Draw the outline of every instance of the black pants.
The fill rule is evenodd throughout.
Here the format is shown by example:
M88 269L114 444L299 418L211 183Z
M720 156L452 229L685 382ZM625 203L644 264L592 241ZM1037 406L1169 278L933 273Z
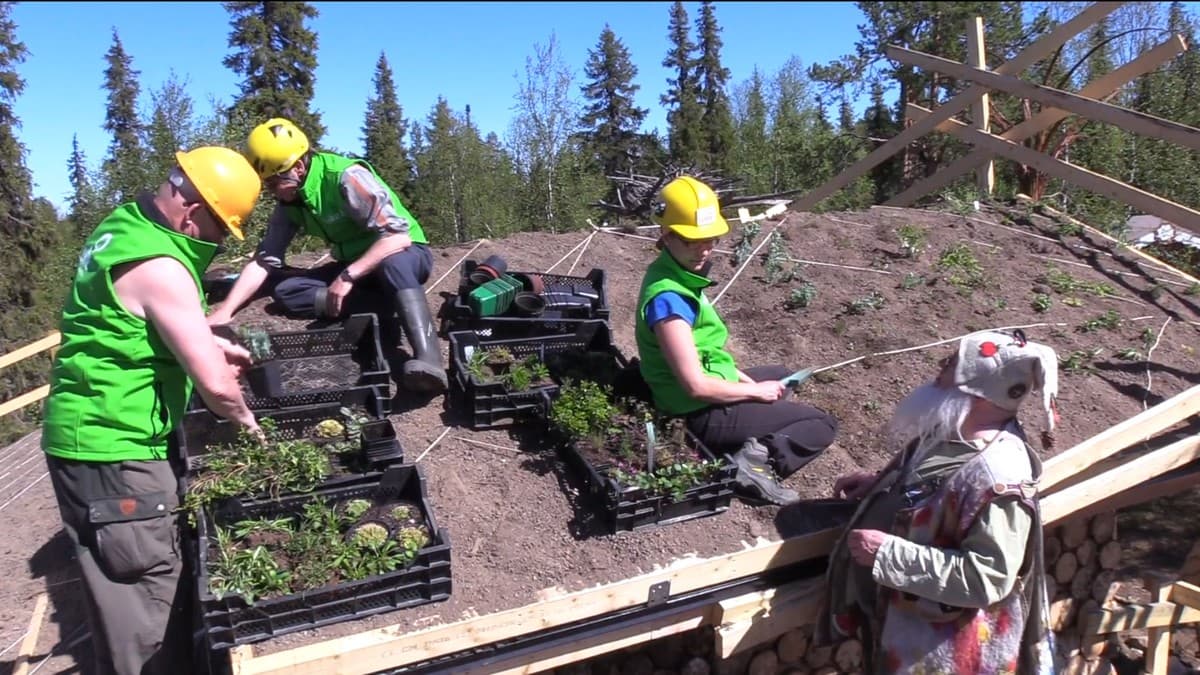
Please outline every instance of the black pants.
M406 249L389 255L365 278L356 282L346 302L352 306L363 304L374 307L363 295L384 294L384 300L379 307L391 307L395 291L410 288L419 288L428 280L433 268L432 255L428 246L414 243ZM293 276L280 280L274 287L273 298L291 315L310 317L315 315L314 306L318 290L329 286L349 263L333 262L310 270L301 275Z
M812 406L782 399L773 403L749 402L711 406L688 415L686 421L689 429L714 453L735 453L749 438L755 438L768 448L776 472L784 478L799 470L833 443L837 430L837 421L829 414ZM783 379L793 372L784 366L763 366L744 370L746 374L756 381Z

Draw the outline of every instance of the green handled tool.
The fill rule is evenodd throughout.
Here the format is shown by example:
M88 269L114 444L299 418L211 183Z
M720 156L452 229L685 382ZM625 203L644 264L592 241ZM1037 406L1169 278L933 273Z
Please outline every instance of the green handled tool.
M799 389L797 388L814 373L814 368L810 367L796 371L781 381L784 386L793 390Z

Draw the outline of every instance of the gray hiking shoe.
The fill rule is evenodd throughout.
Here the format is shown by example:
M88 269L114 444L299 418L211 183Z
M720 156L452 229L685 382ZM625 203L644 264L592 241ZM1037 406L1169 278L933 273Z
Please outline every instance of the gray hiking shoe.
M769 464L767 449L755 439L749 439L738 452L729 457L737 467L735 481L740 492L753 499L782 506L798 501L799 497L797 492L781 485L777 476Z

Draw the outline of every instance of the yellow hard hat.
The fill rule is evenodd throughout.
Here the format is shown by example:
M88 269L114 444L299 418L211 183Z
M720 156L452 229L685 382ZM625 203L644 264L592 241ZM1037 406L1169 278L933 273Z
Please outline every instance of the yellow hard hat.
M288 171L310 148L309 141L304 133L292 122L283 118L273 118L251 130L247 140L247 157L261 178L265 178Z
M212 211L238 240L244 240L242 226L249 217L258 200L262 185L261 180L244 156L232 149L216 146L204 146L185 152L176 152L176 158L180 167Z
M679 176L661 189L653 214L654 222L688 240L703 240L722 236L729 232L729 226L721 214L717 196L709 186L690 176Z

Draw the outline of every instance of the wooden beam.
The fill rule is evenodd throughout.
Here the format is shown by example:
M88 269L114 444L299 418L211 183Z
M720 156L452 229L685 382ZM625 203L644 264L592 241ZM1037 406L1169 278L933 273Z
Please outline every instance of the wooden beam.
M1187 44L1183 37L1175 35L1120 68L1109 72L1084 86L1078 93L1082 96L1104 100L1112 96L1125 84L1152 71L1187 50ZM935 192L949 185L960 176L990 161L991 153L980 149L972 149L968 154L931 175L918 181L900 194L883 203L888 206L908 207L924 196ZM1072 114L1055 108L1044 108L1033 117L1014 126L999 135L1003 139L1019 143L1030 137L1047 129L1057 122Z
M56 331L40 339L6 354L0 355L0 370L22 360L58 346L61 342L61 334Z
M841 532L834 528L778 542L765 542L744 550L708 559L678 561L668 568L526 606L403 634L394 625L256 657L251 650L239 650L232 665L235 675L259 675L267 673L306 675L373 672L415 663L509 639L643 604L647 601L650 586L667 581L673 594L703 589L717 582L743 578L760 572L827 555Z
M980 132L957 120L947 120L939 125L938 129L951 134L987 151L1035 168L1042 172L1070 182L1092 192L1118 200L1142 211L1159 216L1186 229L1200 232L1200 212L1074 164L1065 162L1022 145ZM930 111L909 102L907 109L913 116L928 115Z
M1154 675L1167 675L1169 664L1169 651L1171 640L1171 623L1164 626L1152 628L1147 631L1147 646L1145 652L1144 672ZM1155 589L1155 599L1159 602L1167 602L1171 586L1168 584L1164 584Z
M943 104L928 118L914 123L824 184L798 198L791 207L796 211L809 211L818 203L832 195L892 156L903 147L934 130L938 123L950 118L968 106L981 95L988 92L988 88L976 85L970 87ZM1004 74L1017 74L1053 53L1056 49L1126 3L1122 2L1096 2L1070 20L1056 27L1027 47L1009 61L997 67L994 72Z
M1066 220L1081 227L1088 232L1105 239L1115 244L1124 251L1142 258L1158 266L1161 270L1169 272L1194 283L1200 284L1200 280L1193 276L1167 263L1125 243L1108 234L1053 208L1035 201L1027 195L1017 193L1016 200L1031 204L1055 217Z
M1175 442L1087 480L1041 498L1041 512L1043 524L1050 525L1061 520L1086 507L1102 504L1105 500L1126 489L1131 488L1155 476L1193 461L1200 457L1200 434Z
M1167 496L1176 494L1200 486L1200 465L1181 472L1173 471L1168 475L1163 475L1155 479L1124 490L1087 507L1075 510L1072 514L1073 518L1089 517L1102 512L1119 511ZM1186 576L1181 572L1181 579L1192 581L1200 580L1200 554L1196 558L1197 564L1192 576ZM1195 545L1200 548L1200 540Z
M462 675L521 675L540 672L672 635L683 633L712 623L711 614L715 605L696 608L683 615L670 616L648 624L640 624L555 646L531 655L527 654L510 661L495 662L482 666L454 671Z
M34 390L25 393L1 404L0 405L0 416L8 414L38 401L48 396L50 389L50 385L44 385Z
M32 616L30 620L29 627L22 642L13 666L12 675L26 675L28 668L28 662L36 647L48 602L48 597L46 593L40 593L35 602Z
M1171 584L1168 591L1166 600L1193 609L1200 610L1200 587L1184 581L1177 581Z
M1196 385L1140 413L1085 440L1046 461L1041 479L1041 488L1044 495L1058 484L1090 466L1136 443L1141 442L1200 412L1200 385Z
M967 52L968 62L974 69L987 69L984 41L984 29L982 17L977 16L967 21ZM990 133L990 95L983 92L972 106L972 115L974 127L977 131L986 134ZM980 198L986 198L992 195L994 187L994 163L989 159L976 170L977 186Z
M765 643L797 627L813 624L819 608L824 585L805 583L798 586L791 584L781 588L781 592L768 602L765 612L760 611L731 623L719 623L716 632L715 654L723 659Z
M1091 613L1085 618L1081 617L1084 622L1082 630L1085 635L1112 633L1200 622L1200 610L1182 606L1171 602L1164 601L1147 604L1131 605L1115 608L1100 609Z
M889 57L907 65L924 68L974 83L971 90L976 86L982 86L1033 100L1045 106L1057 107L1093 120L1115 125L1140 135L1170 141L1195 151L1200 151L1200 129L1056 89L1028 82L1014 76L977 69L951 60L896 46L888 46L885 51Z

